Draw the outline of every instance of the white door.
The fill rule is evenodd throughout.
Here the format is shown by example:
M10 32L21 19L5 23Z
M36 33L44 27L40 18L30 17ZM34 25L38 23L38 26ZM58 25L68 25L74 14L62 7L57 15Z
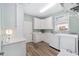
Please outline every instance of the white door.
M73 53L77 52L76 51L76 38L71 36L61 36L60 39L60 49L65 49L70 52Z

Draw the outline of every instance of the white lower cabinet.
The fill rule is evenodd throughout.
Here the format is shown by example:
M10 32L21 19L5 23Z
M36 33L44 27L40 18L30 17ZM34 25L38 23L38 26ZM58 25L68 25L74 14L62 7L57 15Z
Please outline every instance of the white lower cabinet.
M59 37L55 34L51 34L49 37L49 45L57 49L59 49Z
M25 42L19 42L17 43L16 43L5 45L3 47L4 56L25 56L26 54L26 47Z
M65 49L71 52L75 53L75 38L62 36L60 40L60 49Z
M61 35L60 38L60 50L63 49L64 49L72 53L78 54L78 36L74 35Z
M42 39L41 34L42 36L41 32L33 32L33 41L36 43L42 41Z
M57 34L57 33L55 34L55 33L44 33L44 34L39 34L35 40L36 42L40 42L41 41L47 42L50 46L55 48L59 50L63 49L71 53L75 53L75 54L78 54L78 35L75 34ZM38 39L40 37L40 39ZM40 39L42 39L40 40ZM41 37L42 36L42 37Z
M49 42L48 40L49 45L59 50L64 49L70 52L71 53L79 54L78 53L78 35L68 34L53 34L49 35L49 39L48 37Z

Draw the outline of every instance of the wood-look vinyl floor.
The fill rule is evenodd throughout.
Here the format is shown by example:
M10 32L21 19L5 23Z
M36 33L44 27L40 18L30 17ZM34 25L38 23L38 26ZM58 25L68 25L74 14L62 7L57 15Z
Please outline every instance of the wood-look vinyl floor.
M50 47L49 46L46 42L41 41L41 42L36 43L32 42L27 43L26 45L27 55L30 56L58 56L56 55L60 52Z

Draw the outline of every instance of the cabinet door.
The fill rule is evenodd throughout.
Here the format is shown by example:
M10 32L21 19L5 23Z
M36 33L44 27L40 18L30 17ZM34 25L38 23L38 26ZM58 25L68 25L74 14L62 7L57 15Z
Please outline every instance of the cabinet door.
M41 19L37 18L34 18L34 29L53 29L53 22L52 17L48 17L48 18Z
M37 43L38 42L42 41L43 37L41 36L44 35L40 32L33 32L33 41Z
M40 40L39 38L40 41L45 41L43 42L49 43L48 37L48 33L42 33L38 36L40 36Z
M45 24L44 21L45 23L44 19L34 18L34 29L44 29L45 25Z
M40 29L46 29L47 26L45 25L48 23L44 22L47 20L43 19L40 19Z
M53 29L54 25L52 24L54 24L53 19L53 17L49 17L45 19L45 29Z
M75 43L76 45L76 41L75 37L67 36L61 36L60 39L60 49L65 49L72 53L75 53L76 51L76 47Z
M50 35L48 41L49 39L49 45L57 49L59 49L59 38L56 34L52 34Z
M53 21L52 17L47 17L49 18L40 19L40 29L53 29Z
M2 27L5 28L10 28L15 27L15 18L16 14L15 9L15 4L8 4L4 3L3 5L2 3Z
M36 18L34 18L34 29L40 29L40 19Z
M20 43L16 43L8 45L3 46L4 57L5 56L25 56L26 54L26 43L24 42L18 42Z

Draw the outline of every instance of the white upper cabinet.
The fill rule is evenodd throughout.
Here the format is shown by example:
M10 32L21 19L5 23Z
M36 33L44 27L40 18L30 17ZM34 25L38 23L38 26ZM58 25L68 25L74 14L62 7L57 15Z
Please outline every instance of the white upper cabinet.
M15 27L16 18L15 20L16 14L15 15L16 11L16 7L15 4L9 4L5 3L7 4L3 3L5 4L1 4L1 10L2 14L1 12L2 18L2 23L1 21L2 25L3 28Z
M17 32L18 34L16 35L22 36L23 27L24 15L23 9L21 4L9 3L2 3L1 5L0 3L0 7L1 11L0 9L1 14L0 12L1 17L0 15L1 19L1 24L3 32L4 32L5 29L13 29L14 31L17 30L16 34ZM17 28L16 29L16 27L17 27Z
M40 19L38 18L34 18L34 23L33 21L34 27L34 29L40 29Z
M53 17L49 17L47 18L46 19L46 23L47 29L53 29L53 25L54 21L53 23Z
M34 18L34 29L53 29L53 21L52 17L48 17L48 18L41 19L37 18Z
M46 29L47 28L46 24L47 25L46 21L48 20L45 19L40 19L40 29Z

